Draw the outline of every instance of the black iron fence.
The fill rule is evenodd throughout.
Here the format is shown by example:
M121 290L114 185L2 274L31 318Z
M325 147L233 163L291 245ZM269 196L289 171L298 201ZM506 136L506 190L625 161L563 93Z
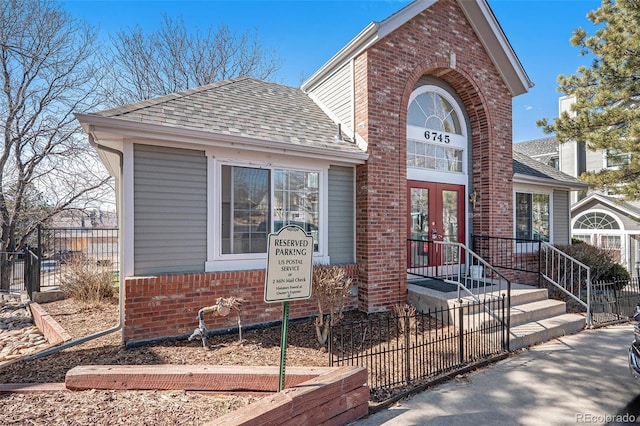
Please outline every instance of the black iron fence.
M633 318L635 308L640 299L640 277L634 277L628 280L601 281L592 284L591 296L592 302L591 307L594 324L601 325L618 322L627 321Z
M329 350L330 366L355 365L366 367L369 375L369 383L372 401L383 401L409 387L423 383L442 374L453 372L475 362L497 354L508 352L508 311L504 297L492 301L464 303L454 307L445 307L420 313L408 306L393 314L375 314L359 321L343 321L331 328Z
M4 292L16 294L26 290L31 298L33 291L37 291L39 279L38 268L38 256L29 248L24 250L13 252L0 252L0 290Z
M40 228L38 234L38 242L40 262L40 287L56 287L60 285L61 278L67 269L75 262L83 262L110 269L114 272L114 279L116 281L119 273L118 228L92 228Z
M25 274L25 268L24 255L23 251L16 251L14 252L0 252L0 280L2 290L6 292L18 293L24 290Z

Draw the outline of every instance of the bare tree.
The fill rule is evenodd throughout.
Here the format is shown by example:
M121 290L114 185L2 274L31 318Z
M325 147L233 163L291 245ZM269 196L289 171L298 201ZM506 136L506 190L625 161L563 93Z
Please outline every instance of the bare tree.
M145 34L140 26L119 32L111 38L111 46L104 57L106 68L112 72L106 94L112 107L177 92L238 76L247 76L263 79L271 77L281 67L281 62L274 52L265 49L259 39L258 31L239 34L230 30L225 24L215 29L211 27L204 33L196 29L192 32L188 31L183 20L165 16L157 32Z
M91 61L95 46L95 33L88 26L74 19L57 5L47 0L2 0L0 4L0 119L3 141L0 156L0 251L11 251L21 248L39 225L65 209L80 208L105 200L105 194L113 190L108 186L109 178L81 133L73 113L86 111L98 105L97 93L99 70ZM4 263L0 280L0 290L8 290L8 269Z

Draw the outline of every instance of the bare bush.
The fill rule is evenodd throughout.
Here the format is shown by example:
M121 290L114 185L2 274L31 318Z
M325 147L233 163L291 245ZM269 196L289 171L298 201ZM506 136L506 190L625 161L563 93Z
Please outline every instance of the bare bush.
M60 289L64 292L66 296L88 305L98 304L105 300L114 297L114 277L112 269L100 266L79 256L75 256L69 260L61 277L60 282Z
M315 265L313 269L313 293L318 309L318 315L315 320L316 338L323 347L326 343L330 327L338 322L342 319L343 311L349 296L352 279L343 267L336 265Z
M415 307L409 304L402 305L398 304L394 306L394 311L397 318L399 331L403 334L407 332L405 319L408 317L409 319L409 332L415 332L417 327L417 323L416 316L417 311Z

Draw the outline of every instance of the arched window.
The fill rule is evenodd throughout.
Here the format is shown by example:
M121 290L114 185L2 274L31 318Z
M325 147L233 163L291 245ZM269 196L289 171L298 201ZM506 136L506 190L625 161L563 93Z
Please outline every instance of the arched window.
M620 229L619 223L611 215L601 212L588 212L579 217L576 220L573 227L574 230L615 230Z
M440 94L432 91L417 94L409 106L407 120L408 125L444 132L462 135L462 132L458 115L451 103Z
M410 97L407 114L407 167L432 171L453 172L461 174L465 172L465 160L464 153L467 148L466 127L462 111L452 96L439 86L425 85L414 90Z

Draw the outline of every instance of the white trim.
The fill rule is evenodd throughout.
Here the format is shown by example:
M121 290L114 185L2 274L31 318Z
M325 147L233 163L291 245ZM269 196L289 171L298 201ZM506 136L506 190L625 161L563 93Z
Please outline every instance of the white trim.
M619 210L628 215L634 218L640 218L637 212L633 212L621 204L618 204L598 194L594 193L577 202L570 207L572 211L577 209L583 206L592 200L596 200L611 207L613 209Z
M514 185L513 190L512 204L513 224L513 236L516 237L517 233L517 217L516 194L518 193L536 195L547 195L549 198L548 204L549 214L549 243L554 244L554 212L553 205L554 207L553 191L545 188L534 188Z
M413 101L420 95L426 93L435 93L441 96L449 102L457 116L458 121L461 129L461 135L443 132L450 136L450 143L442 146L449 148L463 149L462 162L462 172L454 172L406 166L406 157L405 160L405 165L407 172L407 179L430 182L438 182L451 183L465 186L465 199L467 199L468 172L469 168L468 163L469 159L467 154L470 150L470 142L467 132L467 126L466 117L463 113L458 101L447 91L441 87L429 84L425 84L413 90L410 96L407 106L407 111ZM405 147L408 140L413 140L422 143L435 144L418 137L426 130L436 130L428 128L410 125L407 124L405 128Z
M475 32L511 94L515 96L527 92L533 85L513 50L489 6L485 0L456 0ZM411 3L399 11L379 23L371 23L300 86L306 93L313 91L315 87L331 75L342 65L355 57L377 42L397 29L405 23L433 5L437 0L424 0ZM493 52L490 47L496 44L502 52ZM515 79L506 77L509 71L513 72ZM502 60L501 53L506 61ZM507 68L507 72L502 68Z
M318 242L318 252L314 254L314 262L329 263L329 257L327 252L328 230L328 175L329 163L319 163L311 159L302 162L298 161L294 164L292 159L284 157L274 157L268 161L257 155L250 155L241 159L231 152L207 151L208 163L207 214L207 259L205 263L205 272L262 269L266 267L267 253L222 254L221 235L219 231L222 226L222 219L219 213L221 205L221 171L223 165L260 168L270 170L270 179L274 180L272 171L276 169L301 171L318 173L319 195L319 212L318 225L319 229ZM270 196L273 200L274 185L270 185Z
M572 219L571 224L571 232L573 235L574 226L578 219L583 216L587 214L594 213L600 213L605 214L612 217L616 222L619 226L619 228L610 230L600 229L595 229L591 230L587 229L580 229L575 233L583 234L596 231L600 233L616 234L625 232L624 224L617 214L607 210L601 209L588 209L578 215Z
M134 139L139 143L158 145L160 141L167 143L177 143L184 148L184 144L193 144L199 146L203 150L209 147L242 149L261 153L284 154L300 157L339 161L346 164L363 164L369 156L365 151L352 152L324 147L317 147L242 136L230 135L220 133L161 125L154 123L143 123L122 119L85 114L77 114L77 117L87 132L91 133L97 141L108 140L120 137Z

